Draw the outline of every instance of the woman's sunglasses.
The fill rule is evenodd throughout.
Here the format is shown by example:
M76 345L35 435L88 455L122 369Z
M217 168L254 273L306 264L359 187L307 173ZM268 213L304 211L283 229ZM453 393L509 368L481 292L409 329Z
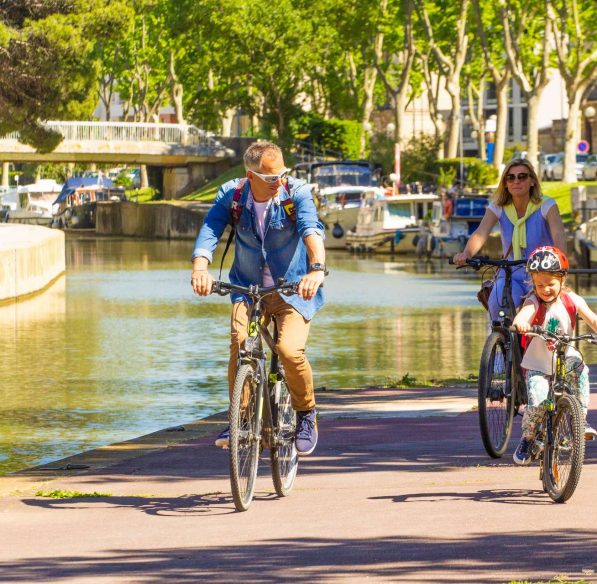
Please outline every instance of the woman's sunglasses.
M529 173L528 173L522 172L524 173L512 174L507 174L506 177L506 181L509 182L514 182L517 178L520 182L525 180L529 177Z
M274 183L285 180L288 176L289 172L289 169L285 169L279 174L266 175L257 172L251 169L250 172L258 177L266 183Z

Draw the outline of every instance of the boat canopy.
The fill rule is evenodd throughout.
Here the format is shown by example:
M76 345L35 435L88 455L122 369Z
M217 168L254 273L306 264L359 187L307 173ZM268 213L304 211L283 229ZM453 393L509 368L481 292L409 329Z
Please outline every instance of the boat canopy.
M111 179L103 177L70 177L64 184L62 190L57 198L54 202L54 204L65 202L68 195L73 193L77 189L83 187L88 187L109 188L113 187L113 183Z

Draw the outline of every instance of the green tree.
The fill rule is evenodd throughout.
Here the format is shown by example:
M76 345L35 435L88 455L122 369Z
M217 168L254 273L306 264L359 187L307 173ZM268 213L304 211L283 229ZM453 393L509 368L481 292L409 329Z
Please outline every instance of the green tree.
M507 128L508 112L508 93L511 76L511 69L510 64L503 49L503 43L504 33L501 14L495 2L491 0L472 0L477 30L477 34L483 54L485 65L495 87L497 105L495 143L492 166L499 168L503 162Z
M98 72L98 62L94 57L95 41L112 31L113 6L120 3L114 0L21 0L17 2L0 1L0 130L1 134L19 130L22 141L44 151L53 150L61 140L60 135L44 127L43 121L53 119L89 119L95 107Z
M527 148L527 158L536 166L538 159L538 119L541 95L549 81L549 74L552 62L551 57L553 50L553 30L552 21L547 18L544 0L504 0L500 8L504 37L504 47L512 72L526 99L528 111Z
M470 0L462 0L459 4L448 0L414 0L417 11L426 37L426 41L438 71L445 79L445 87L451 99L452 114L448 122L448 133L447 154L449 158L456 156L458 146L461 121L461 95L460 78L468 50L469 30L468 16L470 4Z
M553 27L557 59L559 70L565 82L569 110L566 125L566 137L564 167L564 182L576 182L576 150L578 142L578 122L581 103L597 79L597 4L590 0L546 0L547 16Z

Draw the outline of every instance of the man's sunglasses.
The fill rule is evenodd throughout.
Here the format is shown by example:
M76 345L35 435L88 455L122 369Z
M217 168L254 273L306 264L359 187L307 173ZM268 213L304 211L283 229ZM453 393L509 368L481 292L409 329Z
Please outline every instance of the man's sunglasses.
M279 174L275 174L267 175L259 173L251 169L250 172L258 177L263 181L267 183L274 183L285 180L288 176L289 172L289 169L285 169Z
M507 174L506 177L506 181L509 182L514 182L517 178L520 182L525 180L529 177L529 173L528 173L522 172L524 173L512 174Z

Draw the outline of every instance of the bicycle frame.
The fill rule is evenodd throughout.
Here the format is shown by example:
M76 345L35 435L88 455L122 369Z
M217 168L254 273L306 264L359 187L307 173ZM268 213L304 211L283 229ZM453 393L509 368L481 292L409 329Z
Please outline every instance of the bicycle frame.
M500 267L504 270L505 278L500 305L501 309L499 315L502 320L496 321L492 321L492 330L501 332L508 341L506 345L507 351L507 363L513 365L506 368L506 385L505 392L509 397L512 393L512 387L516 387L520 389L516 394L516 408L527 402L526 385L523 373L520 366L522 359L522 354L519 334L511 330L512 323L516 313L516 309L512 295L512 278L513 266L509 265L503 265Z
M566 349L570 341L565 338L556 340L556 362L555 371L549 383L548 393L546 402L544 427L538 433L547 440L540 441L549 444L553 444L553 420L557 412L557 399L566 393L576 398L572 389L565 379L566 373ZM570 339L576 341L591 337L589 335L574 337ZM539 452L535 452L535 457L540 457L542 450Z
M264 322L262 314L262 296L254 302L249 314L249 335L245 341L245 347L239 351L239 364L251 362L255 364L258 372L259 386L257 398L257 411L258 415L257 428L259 433L257 437L262 447L273 447L275 439L271 396L271 391L278 380L278 358L275 346L277 339L277 326L274 319L274 335L273 338ZM263 338L272 352L272 363L269 378L266 374L266 366L267 354L263 349ZM262 432L261 419L265 419L265 436ZM266 404L264 416L264 401ZM276 379L272 380L275 374Z

